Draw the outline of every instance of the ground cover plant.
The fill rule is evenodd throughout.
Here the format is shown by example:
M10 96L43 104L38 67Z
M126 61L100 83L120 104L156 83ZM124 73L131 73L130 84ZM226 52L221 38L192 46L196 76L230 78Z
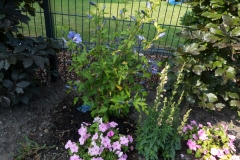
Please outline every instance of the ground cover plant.
M54 22L54 26L67 26L69 30L73 30L81 34L84 42L90 42L91 29L89 29L94 24L88 21L88 15L92 10L89 3L84 2L84 0L80 1L73 1L67 0L63 1L53 0L51 3L51 11L57 13L52 16ZM163 41L155 41L156 46L160 45L166 47L177 47L180 42L181 45L184 41L184 39L175 36L175 34L181 31L180 17L188 10L191 10L185 4L173 6L164 1L163 0L159 6L156 9L151 16L156 17L156 21L166 30L167 36L163 37ZM127 1L128 5L124 7L124 3L122 1L114 0L99 0L98 3L101 6L106 5L105 15L106 21L106 26L109 27L108 35L111 35L115 30L115 23L112 16L118 17L119 13L122 8L126 8L131 14L139 8L144 8L146 5L146 1ZM45 27L43 15L43 10L36 5L37 10L36 17L31 20L29 25L22 24L23 28L22 32L26 35L34 36L40 33L35 31L40 31L42 35L45 35ZM145 32L143 36L150 41L154 37L157 32L152 24L146 23L143 25L143 29ZM119 26L118 30L121 31L128 29L128 25L132 23L130 17L126 17L128 18L118 23ZM55 38L61 39L62 35L62 30L55 28Z
M188 140L187 143L189 149L187 149L187 153L190 154L194 154L195 158L214 159L218 159L222 160L227 159L239 159L240 157L235 156L236 149L234 143L234 142L236 138L235 136L227 133L228 131L228 125L221 124L221 125L214 126L209 122L207 122L207 126L203 126L202 124L198 123L194 120L193 120L188 124L183 127L183 136L184 140Z

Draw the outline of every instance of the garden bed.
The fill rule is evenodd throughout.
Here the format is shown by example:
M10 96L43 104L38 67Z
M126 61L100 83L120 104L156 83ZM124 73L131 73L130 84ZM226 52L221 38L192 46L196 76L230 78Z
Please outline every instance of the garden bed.
M20 143L26 146L27 144L24 136L27 136L31 140L38 143L40 146L47 145L37 152L38 156L34 153L33 147L30 146L29 153L33 153L32 157L26 159L64 160L68 159L68 154L66 149L64 149L64 145L69 139L74 140L78 139L77 131L82 121L92 122L92 120L88 113L84 114L75 109L79 106L73 106L71 95L66 95L66 89L63 83L57 82L45 87L39 87L40 94L34 97L28 105L18 105L11 109L7 108L1 108L0 113L0 143L2 144L0 148L0 160L12 160L14 155L21 146ZM190 114L190 118L195 120L205 125L207 121L213 124L224 123L229 124L229 128L233 135L237 137L235 145L237 150L237 154L240 155L240 122L238 119L236 111L231 110L227 107L220 112L207 111L201 108L195 107ZM135 112L131 112L132 115L121 119L113 119L119 123L120 132L124 133L133 133L136 126L134 122L138 117ZM183 149L177 152L176 159L191 160L193 157L186 155L186 141L182 145ZM134 150L128 154L130 160L143 159L140 154L139 156L136 150ZM147 99L147 104L152 104L155 97L155 92L149 92L149 95Z

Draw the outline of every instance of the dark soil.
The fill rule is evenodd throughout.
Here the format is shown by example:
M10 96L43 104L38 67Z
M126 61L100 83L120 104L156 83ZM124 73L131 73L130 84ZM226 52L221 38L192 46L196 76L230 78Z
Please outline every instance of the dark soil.
M89 113L81 113L76 108L81 104L74 106L72 103L72 95L67 95L66 90L63 83L58 82L51 84L47 87L39 87L40 94L32 99L29 105L18 105L11 109L2 107L0 110L0 160L13 160L17 154L17 149L21 148L20 142L27 144L23 136L27 136L30 140L37 142L41 146L45 145L52 148L44 148L33 154L28 158L24 159L36 160L40 159L51 160L69 160L67 150L63 147L68 140L78 141L79 136L77 131L80 127L81 122L92 122L92 119ZM213 124L224 123L229 124L230 131L233 135L237 136L236 145L238 156L240 153L240 122L238 119L236 111L226 108L220 112L207 111L196 106L192 111L189 119L198 121L206 126L206 122L210 122ZM128 116L120 118L111 117L110 119L116 121L119 125L120 134L134 134L136 127L137 114L132 110ZM194 158L186 154L186 142L182 142L182 150L177 151L176 160L190 160ZM145 160L139 154L138 156L136 149L128 153L129 160ZM155 92L149 92L149 95L146 102L151 105L155 98Z

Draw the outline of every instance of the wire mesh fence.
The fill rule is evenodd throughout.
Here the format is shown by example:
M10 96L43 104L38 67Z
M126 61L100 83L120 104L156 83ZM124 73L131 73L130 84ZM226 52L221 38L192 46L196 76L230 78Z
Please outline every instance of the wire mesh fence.
M73 30L81 34L84 43L89 43L92 35L91 30L93 25L92 22L89 22L89 16L93 10L88 0L45 0L44 10L40 8L37 4L34 6L37 10L36 17L32 17L32 19L28 25L22 24L23 29L20 31L26 35L36 37L40 35L49 37L57 39L61 39L61 37L66 36L58 27L62 27L63 26L69 30ZM177 5L172 5L165 1L161 1L160 6L153 12L152 16L165 31L166 36L164 37L155 44L157 48L176 48L180 43L181 45L185 40L175 35L184 27L180 22L180 19L186 12L192 10L184 3ZM96 0L96 1L100 7L106 4L106 9L105 9L107 13L105 17L106 23L105 27L109 29L108 30L107 34L110 35L114 32L115 28L115 23L112 17L119 17L119 12L124 7L124 3L119 0ZM118 26L122 31L127 29L128 25L132 23L130 15L134 15L134 12L142 9L146 6L147 0L129 0L126 9L128 10L129 18L121 21L118 24ZM144 23L143 28L144 33L143 35L146 39L150 39L154 37L156 33L154 26L149 23ZM49 36L45 33L51 31Z
M22 23L22 30L20 30L24 35L33 37L42 36L57 39L61 41L62 37L66 37L67 33L65 33L59 28L63 27L70 31L71 30L80 33L84 44L90 44L92 32L93 22L89 22L89 17L94 10L94 9L90 4L88 0L44 0L43 7L42 9L38 4L33 5L36 10L36 16L31 18L31 20L28 25ZM168 50L176 47L184 43L184 39L176 35L176 33L180 32L184 27L181 22L181 17L183 17L185 13L192 10L185 3L181 3L177 5L172 5L166 1L161 1L160 5L156 9L151 16L164 30L166 34L163 38L155 42L154 47L150 49L151 56L155 53L155 57L162 56L160 57L168 56L171 54ZM115 30L116 25L113 16L119 18L120 11L126 6L128 19L120 20L118 23L119 32L127 29L133 22L129 15L135 15L134 11L139 11L145 8L148 0L128 0L128 4L125 6L121 0L94 0L101 7L106 5L105 12L107 13L104 18L106 20L105 27L107 28L108 42L110 37L110 36ZM58 61L60 67L66 80L68 61L70 60L67 57L71 58L70 53L63 52L59 54ZM143 35L147 40L151 40L155 36L156 32L155 27L150 23L145 23L142 27L144 32Z

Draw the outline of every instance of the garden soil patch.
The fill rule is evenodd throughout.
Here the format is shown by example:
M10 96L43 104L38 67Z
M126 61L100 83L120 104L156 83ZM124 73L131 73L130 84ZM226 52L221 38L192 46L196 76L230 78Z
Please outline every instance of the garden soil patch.
M66 93L66 89L64 84L60 82L57 82L45 87L39 87L40 94L31 99L29 105L18 105L12 108L7 108L1 107L0 110L0 160L13 160L19 148L23 146L20 144L26 145L25 137L37 143L41 146L47 145L40 150L31 150L37 152L28 152L33 153L30 157L26 157L25 159L34 160L65 160L69 159L67 151L64 147L65 143L69 140L77 141L79 137L77 131L80 127L81 122L92 122L92 119L89 113L81 113L76 109L79 105L72 105L72 95ZM240 153L240 122L238 119L236 111L231 110L227 107L220 112L207 111L201 108L195 107L190 114L190 119L198 121L204 125L208 122L215 124L222 123L229 124L229 130L233 135L237 136L236 145L238 156ZM132 110L128 116L120 118L109 118L114 121L115 121L119 124L118 128L122 134L134 134L136 127L136 122L138 115ZM186 154L186 142L182 142L182 150L177 151L176 160L190 160L194 158ZM138 156L136 149L128 153L129 160L145 160L139 154ZM155 92L149 92L149 95L147 99L148 104L152 104L155 98ZM163 158L159 157L160 160Z

